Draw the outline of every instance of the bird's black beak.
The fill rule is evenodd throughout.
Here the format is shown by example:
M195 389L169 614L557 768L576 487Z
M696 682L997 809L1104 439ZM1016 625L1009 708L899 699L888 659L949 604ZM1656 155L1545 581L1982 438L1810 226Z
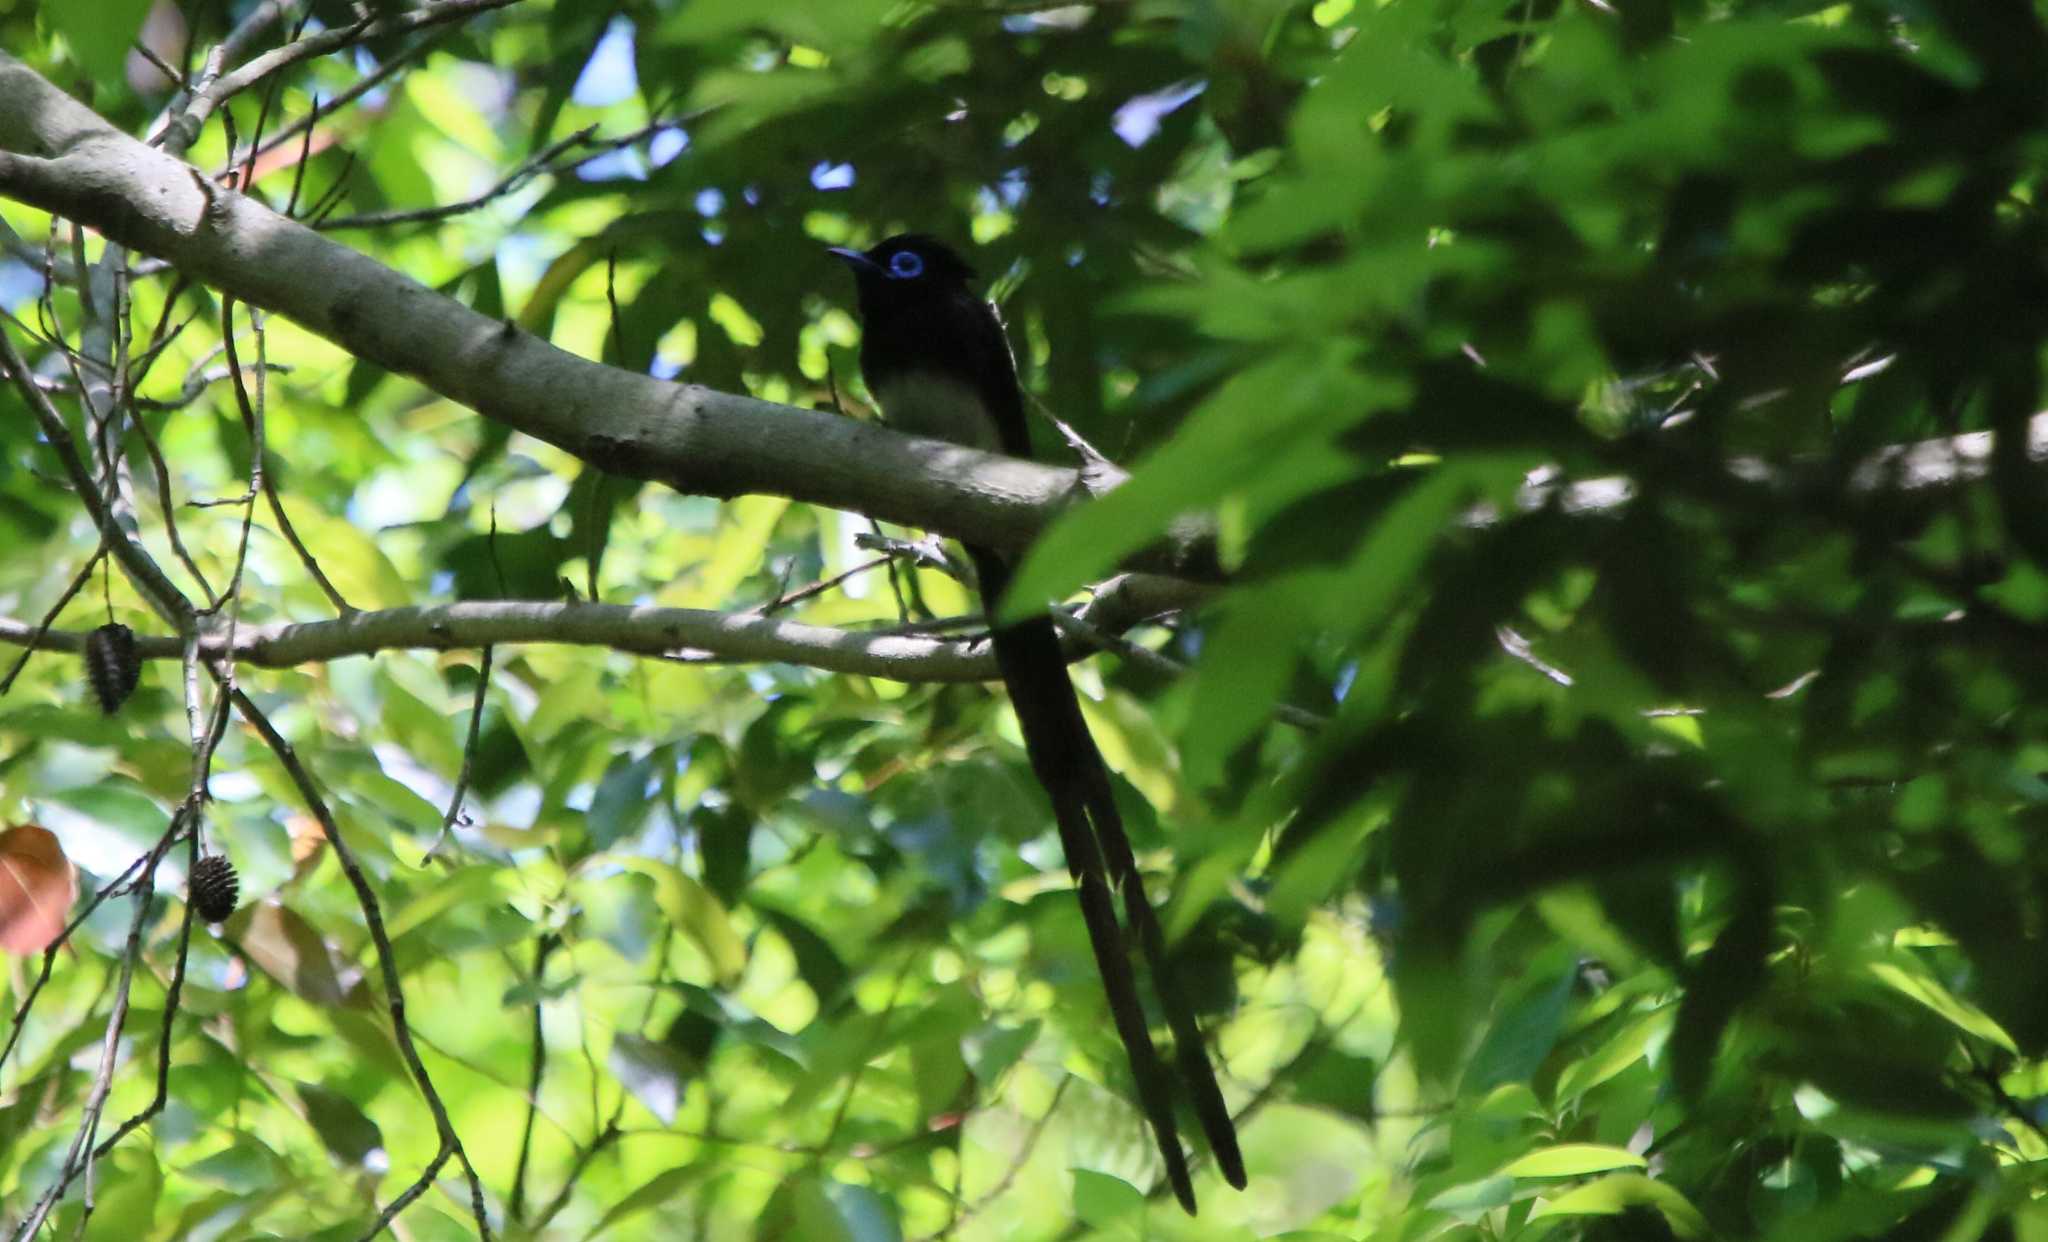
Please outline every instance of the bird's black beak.
M882 272L881 267L861 251L843 247L829 247L826 252L845 262L857 272Z

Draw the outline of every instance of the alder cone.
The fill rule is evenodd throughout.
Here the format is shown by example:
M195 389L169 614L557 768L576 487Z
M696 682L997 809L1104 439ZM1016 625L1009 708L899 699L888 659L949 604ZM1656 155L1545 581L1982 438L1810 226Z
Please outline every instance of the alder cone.
M135 635L128 626L109 622L91 631L86 640L85 659L90 685L104 712L109 715L114 715L137 687L141 666Z
M225 855L202 856L191 869L188 882L189 899L194 910L209 923L221 923L232 915L236 907L238 895L238 876L232 864Z

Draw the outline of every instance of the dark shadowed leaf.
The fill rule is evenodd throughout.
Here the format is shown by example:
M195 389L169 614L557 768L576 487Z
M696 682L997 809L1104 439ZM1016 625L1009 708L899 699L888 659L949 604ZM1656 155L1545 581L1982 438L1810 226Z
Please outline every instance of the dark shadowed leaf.
M608 1064L612 1072L641 1103L665 1124L673 1124L688 1084L698 1073L699 1067L691 1057L674 1046L623 1032L614 1037Z
M363 1113L356 1103L341 1093L316 1084L300 1083L296 1089L310 1123L331 1155L346 1166L371 1167L373 1159L381 1162L383 1154L383 1140L380 1128Z
M280 985L312 1004L329 1007L368 1001L360 990L360 973L344 966L330 944L310 922L289 907L266 901L246 904L223 925L229 937L255 965Z

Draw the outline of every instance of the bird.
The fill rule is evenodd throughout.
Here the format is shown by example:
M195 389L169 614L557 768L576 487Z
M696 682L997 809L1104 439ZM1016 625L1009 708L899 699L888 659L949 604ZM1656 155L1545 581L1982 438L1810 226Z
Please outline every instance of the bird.
M1042 613L1000 624L996 608L1012 578L1014 562L1000 550L968 544L1002 682L1015 709L1032 771L1047 794L1118 1035L1129 1060L1140 1108L1151 1125L1173 1193L1190 1216L1196 1212L1195 1196L1175 1117L1175 1079L1150 1038L1126 936L1136 939L1171 1034L1178 1079L1225 1181L1241 1190L1247 1180L1236 1132L1192 1011L1184 1001L1167 958L1164 934L1147 896L1112 793L1109 771L1086 725L1051 616ZM956 251L931 235L905 232L865 249L829 247L853 272L861 323L860 370L887 423L897 430L1020 458L1031 455L1023 396L1005 329L994 306L974 292L975 271Z

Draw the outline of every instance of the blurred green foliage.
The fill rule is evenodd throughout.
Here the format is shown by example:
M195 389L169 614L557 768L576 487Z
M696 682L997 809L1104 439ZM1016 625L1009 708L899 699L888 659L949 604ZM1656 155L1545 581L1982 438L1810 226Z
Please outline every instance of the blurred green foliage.
M424 861L463 758L478 658L400 653L244 677L314 770L380 887L427 1062L512 1237L895 1238L2048 1238L2039 1196L2048 1094L2048 708L2048 505L2027 446L2048 329L2048 16L2025 0L1141 0L1097 4L538 1L305 64L230 104L236 133L274 132L394 59L402 70L314 127L300 199L348 217L465 201L585 125L591 142L471 212L338 235L443 292L614 364L863 418L849 286L819 250L913 228L954 238L997 289L1035 395L1137 474L1040 541L1019 597L1075 591L1192 510L1216 516L1232 577L1199 612L1133 636L1192 667L1181 679L1104 655L1076 669L1245 1120L1249 1192L1204 1177L1199 1221L1164 1203L1044 810L999 695L773 668L694 665L545 645L497 651L456 861ZM150 1237L353 1237L435 1150L380 1011L362 914L268 751L236 732L220 753L208 829L260 903L194 946L163 1118L99 1166L96 1228L119 1217ZM864 519L753 496L726 504L625 485L272 319L267 458L323 568L356 607L573 595L738 610L856 564ZM0 818L49 824L98 887L158 836L189 775L180 686L160 663L119 720L101 720L71 659L41 654L0 704ZM82 1102L129 913L115 901L88 920L0 1071L0 1220L48 1183ZM0 6L4 45L135 133L169 98L129 37L182 64L255 6L208 4ZM95 545L11 388L0 394L0 611L33 625ZM230 392L142 412L168 463L182 536L217 584L233 561L239 510L181 506L241 489L250 451ZM219 342L215 295L157 275L134 283L135 323L193 315L139 393L169 402ZM148 1100L178 903L160 895L110 1117ZM262 516L240 615L252 623L333 611ZM873 574L787 610L818 625L893 624L897 595ZM1959 480L1873 459L1886 446L1989 429L2000 435ZM0 287L32 322L46 218L0 203L20 239ZM58 619L162 631L118 575ZM407 1237L466 1237L466 1198L451 1179L406 1213ZM1627 499L1585 510L1527 481L1628 478ZM899 585L938 616L969 610L959 585L928 568ZM536 1029L549 1051L514 1213ZM281 209L293 195L295 139L254 187ZM162 509L139 486L140 531L168 564ZM208 169L229 151L217 124L190 151ZM60 287L46 312L74 332L82 304ZM1328 718L1307 732L1274 719L1286 702ZM35 971L11 965L9 1013Z

